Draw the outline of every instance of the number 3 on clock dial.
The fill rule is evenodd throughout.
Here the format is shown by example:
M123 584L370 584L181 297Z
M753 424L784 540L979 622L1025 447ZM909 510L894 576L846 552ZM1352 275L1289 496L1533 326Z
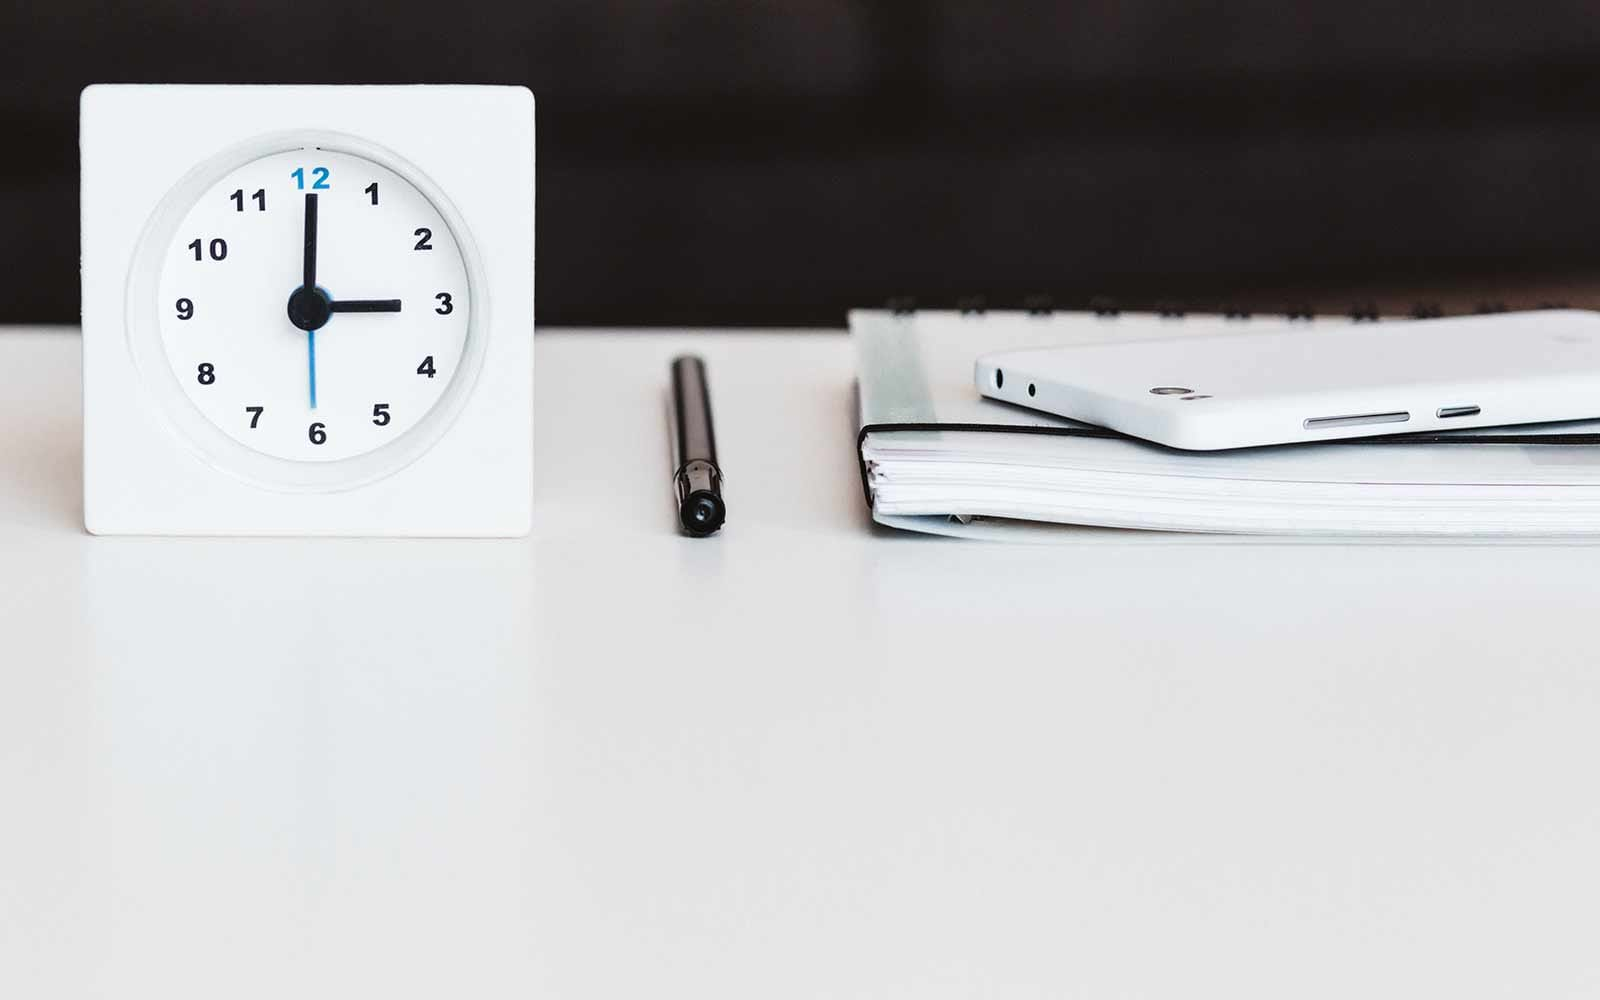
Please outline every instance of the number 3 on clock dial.
M465 345L471 308L466 265L455 237L440 211L417 188L379 162L352 154L321 148L291 150L257 158L225 175L195 202L180 225L160 276L161 334L169 363L192 404L222 432L258 452L292 461L325 462L353 457L383 447L416 425L437 404L458 367Z

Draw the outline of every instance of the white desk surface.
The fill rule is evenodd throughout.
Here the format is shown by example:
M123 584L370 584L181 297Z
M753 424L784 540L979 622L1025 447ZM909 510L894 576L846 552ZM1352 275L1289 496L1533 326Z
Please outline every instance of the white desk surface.
M537 505L534 537L515 541L94 539L80 528L78 344L71 331L10 330L0 345L0 998L185 997L962 998L1594 997L1600 990L1600 614L1598 550L1556 545L1251 544L1086 531L1082 545L1030 547L900 536L869 527L854 464L849 345L839 334L540 334L537 343ZM687 348L707 356L732 516L722 538L690 541L673 534L662 404L668 356Z

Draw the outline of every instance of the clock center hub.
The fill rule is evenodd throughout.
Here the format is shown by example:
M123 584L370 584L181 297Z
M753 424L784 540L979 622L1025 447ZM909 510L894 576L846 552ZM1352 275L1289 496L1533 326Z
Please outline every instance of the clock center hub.
M331 299L325 291L319 287L299 286L290 294L287 304L287 313L291 322L295 327L308 332L320 329L327 323L332 313Z

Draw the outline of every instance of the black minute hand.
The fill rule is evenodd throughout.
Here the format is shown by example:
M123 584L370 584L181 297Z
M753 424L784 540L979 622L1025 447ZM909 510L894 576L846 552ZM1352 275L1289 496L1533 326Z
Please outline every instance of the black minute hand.
M305 198L303 287L308 290L314 289L316 285L317 228L318 210L318 195L309 192Z
M311 333L321 328L327 321L330 313L327 298L316 286L316 274L318 195L307 192L305 199L303 255L303 284L292 291L287 302L287 312L290 322L299 329Z
M335 313L345 312L356 313L401 312L401 299L380 299L378 300L333 300L330 305L331 311Z

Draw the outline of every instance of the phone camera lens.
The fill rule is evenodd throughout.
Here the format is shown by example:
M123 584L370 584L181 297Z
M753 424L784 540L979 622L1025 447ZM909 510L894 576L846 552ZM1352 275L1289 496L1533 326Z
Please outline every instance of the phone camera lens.
M997 389L1003 388L1004 382L1004 375L1002 370L996 368L994 375L994 384Z
M1185 387L1165 386L1158 386L1148 390L1152 394L1162 396L1180 396L1192 394L1194 390Z

